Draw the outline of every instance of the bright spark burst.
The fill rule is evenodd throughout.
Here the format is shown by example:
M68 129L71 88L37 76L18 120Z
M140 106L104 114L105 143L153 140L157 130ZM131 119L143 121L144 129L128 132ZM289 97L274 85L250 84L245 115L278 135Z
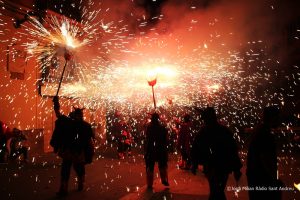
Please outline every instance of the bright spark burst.
M85 12L89 15L86 21L82 20L81 23L75 21L62 16L48 15L43 23L34 17L29 17L29 25L26 26L26 32L20 34L25 34L30 42L25 43L25 48L29 54L28 58L35 57L42 66L46 66L50 65L53 59L59 56L64 56L65 53L69 53L73 56L80 51L82 51L84 47L91 45L98 36L97 35L98 27L99 23L90 21L90 20L94 20L98 13L99 12ZM85 18L84 14L82 17Z
M233 49L223 50L226 45L226 41L221 41L223 36L218 29L209 37L216 42L204 41L200 39L191 45L180 39L189 36L185 35L168 34L164 36L157 34L155 27L148 33L141 31L134 34L122 19L108 22L97 18L99 11L83 11L85 21L75 22L67 18L54 16L48 17L48 24L43 24L34 18L30 18L30 24L24 24L26 31L21 33L29 40L25 45L29 54L37 59L41 65L49 66L54 57L61 56L67 51L82 58L87 54L94 53L99 55L89 61L75 59L67 66L76 72L67 74L60 94L74 99L66 102L61 107L66 107L75 102L93 110L105 107L107 116L106 123L110 124L114 119L108 114L116 109L121 110L123 115L133 128L133 132L140 133L138 125L143 123L139 118L147 118L148 109L152 107L151 90L147 83L149 76L157 78L155 89L157 104L163 115L162 119L166 119L168 126L172 126L172 117L178 117L187 112L192 112L192 106L204 107L208 104L216 106L221 114L221 119L231 124L234 131L238 133L241 128L253 127L257 120L261 109L266 105L274 103L285 105L286 96L293 97L294 88L299 86L299 67L295 66L294 74L287 74L276 68L280 64L265 53L265 43L260 40L242 43L244 51ZM9 106L15 103L16 98L24 98L26 102L31 102L36 100L24 82L20 88L21 92L0 97L1 99L5 99ZM43 117L53 111L46 108L46 101L42 101L38 106L39 113L31 119L33 123L38 117L42 125L50 118ZM14 119L9 123L18 126L22 123L17 119L25 110L13 107ZM47 82L44 93L51 93L57 89L57 78ZM282 148L283 153L289 152L300 147L291 142ZM274 83L284 76L289 86L275 88ZM0 35L5 35L6 23L0 18ZM109 190L110 174L105 173L105 178L109 180L100 187ZM0 86L3 90L16 83L11 80ZM293 157L281 158L280 165L293 161ZM290 169L290 176L300 171L297 165L294 169ZM191 21L192 26L196 26L201 20L196 19ZM54 73L60 75L60 67L51 69ZM139 27L146 27L147 23L142 19ZM296 135L289 127L286 131L289 135ZM236 133L236 138L243 144L243 140ZM22 129L34 128L34 125L28 125ZM192 34L194 29L190 27L186 27ZM293 184L299 190L300 184ZM126 191L130 193L130 188L126 186ZM30 108L30 112L34 113L34 108ZM229 33L234 36L239 33ZM15 172L14 177L20 176ZM105 12L109 14L109 8ZM34 75L28 79L34 79ZM112 164L109 168L115 168ZM37 175L36 180L40 181ZM296 36L297 41L300 36ZM98 43L94 43L98 38Z
M295 188L299 190L300 192L300 183L298 184L294 183Z

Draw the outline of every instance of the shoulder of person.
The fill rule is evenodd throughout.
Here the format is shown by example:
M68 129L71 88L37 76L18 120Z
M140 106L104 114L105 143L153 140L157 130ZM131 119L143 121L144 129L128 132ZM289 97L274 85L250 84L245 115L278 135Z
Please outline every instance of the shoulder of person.
M269 136L270 138L271 134L264 134L270 132L270 128L269 130L266 126L263 125L265 124L260 124L258 125L254 128L253 135L255 138L267 138Z
M229 134L233 136L233 133L229 127L225 125L218 123L218 125L217 125L220 130L225 133Z
M202 125L200 128L198 133L201 135L206 134L210 134L208 133L212 132L210 131L215 129L218 128L218 126L214 126Z
M207 133L206 135L207 132L205 126L201 126L203 127L200 127L199 131L197 132L195 136L195 140L200 140L206 137Z
M56 121L59 122L72 120L67 116L65 115L60 115L57 119Z
M160 124L160 125L164 131L168 131L167 125L166 127L164 124Z
M91 127L91 124L89 122L85 121L83 121L83 123L86 127L87 126Z

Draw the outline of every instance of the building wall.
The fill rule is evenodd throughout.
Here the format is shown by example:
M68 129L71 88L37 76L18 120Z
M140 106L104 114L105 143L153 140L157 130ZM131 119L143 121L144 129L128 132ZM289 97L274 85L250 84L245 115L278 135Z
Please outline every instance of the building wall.
M53 131L56 118L52 108L52 98L41 97L38 93L37 86L37 80L39 79L40 75L37 63L34 58L30 58L25 63L25 59L20 58L16 58L14 63L11 53L7 58L7 48L16 50L17 48L20 52L24 52L24 49L21 44L27 41L25 37L16 40L12 38L19 38L16 33L22 31L22 28L18 29L15 29L12 24L12 18L3 16L0 16L0 96L0 120L7 124L11 128L17 127L21 130L43 129L44 149L45 152L52 151L49 142ZM94 120L97 125L97 132L101 135L106 135L101 132L105 131L105 110L100 110L94 111L95 115L93 120L90 116L90 112L87 108L85 111L85 120L90 122ZM72 109L73 102L69 99L63 99L62 97L61 101L63 113L68 114ZM16 80L11 78L12 74L15 75ZM11 41L13 40L15 45L11 46ZM31 138L31 140L35 140L35 138Z

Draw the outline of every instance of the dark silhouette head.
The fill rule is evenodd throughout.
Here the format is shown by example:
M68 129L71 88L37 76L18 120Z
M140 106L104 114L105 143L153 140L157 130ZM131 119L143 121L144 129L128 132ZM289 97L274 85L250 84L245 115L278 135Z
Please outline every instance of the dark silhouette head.
M267 106L269 107L265 107L263 111L263 120L264 124L265 124L271 127L272 128L274 128L278 126L280 121L280 109L276 106Z
M69 113L69 117L75 120L83 120L83 112L84 108L76 108L73 106L74 109L75 110Z
M209 107L205 108L205 109L201 111L201 116L205 124L212 124L217 123L217 117L215 109L212 107Z
M154 112L151 116L151 122L155 122L154 123L159 121L160 116L159 115L159 114L155 112L155 114Z
M190 122L190 118L191 118L189 114L185 114L183 118L184 122L187 122L185 123Z
M20 130L17 128L13 128L12 132L16 135L17 135L21 134L21 130Z

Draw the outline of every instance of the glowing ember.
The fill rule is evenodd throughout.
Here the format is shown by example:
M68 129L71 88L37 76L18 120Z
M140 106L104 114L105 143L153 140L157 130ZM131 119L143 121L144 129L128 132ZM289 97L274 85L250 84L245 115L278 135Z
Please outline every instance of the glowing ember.
M298 184L294 183L295 188L299 190L300 192L300 183Z

